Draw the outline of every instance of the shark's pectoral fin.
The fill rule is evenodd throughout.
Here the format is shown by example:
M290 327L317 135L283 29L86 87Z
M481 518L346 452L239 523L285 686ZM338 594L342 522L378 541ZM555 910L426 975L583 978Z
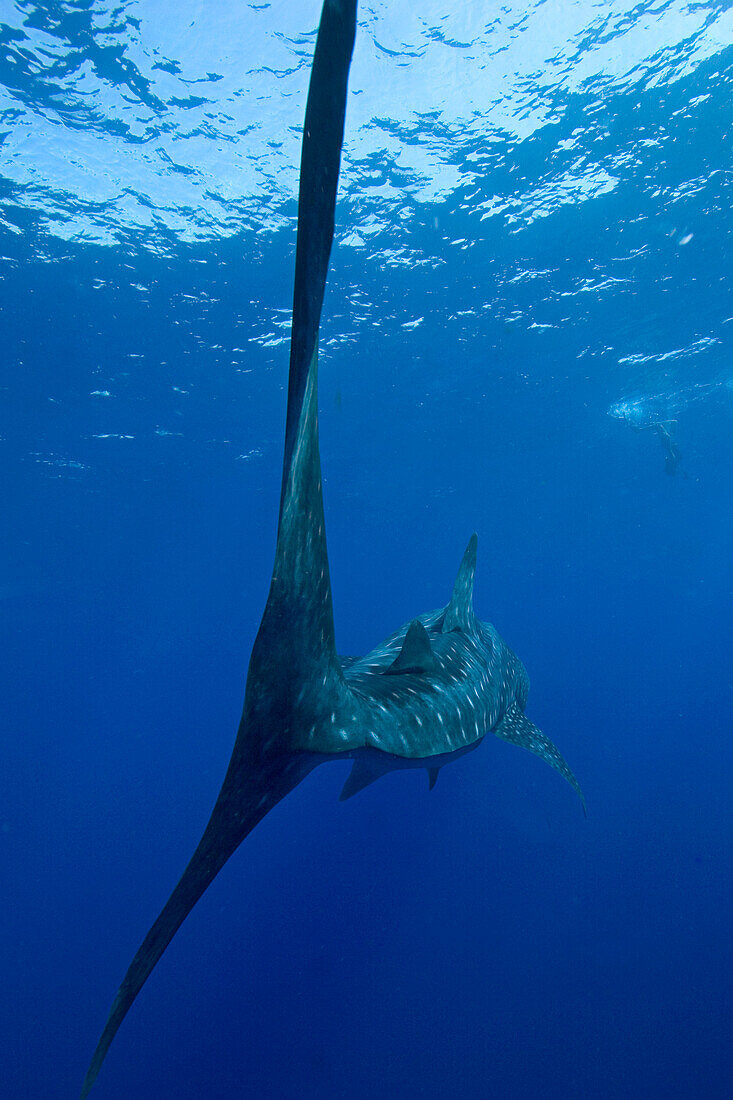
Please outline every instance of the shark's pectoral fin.
M354 761L352 769L345 783L338 800L344 801L350 798L392 770L390 766L386 765L376 757L359 757Z
M494 731L495 735L511 743L527 749L540 757L563 776L577 793L581 801L584 812L587 816L586 802L578 781L554 743L526 717L515 703L507 712L501 722Z
M413 620L406 633L401 650L394 662L386 669L384 674L425 673L433 671L435 667L435 660L429 636L423 624L418 620Z
M441 633L446 633L456 630L461 630L468 633L475 627L475 615L473 609L473 588L477 554L477 536L475 532L471 537L463 557L455 583L450 603L446 609L441 628Z
M431 767L426 770L428 770L429 786L429 790L432 790L437 780L440 771L440 767Z

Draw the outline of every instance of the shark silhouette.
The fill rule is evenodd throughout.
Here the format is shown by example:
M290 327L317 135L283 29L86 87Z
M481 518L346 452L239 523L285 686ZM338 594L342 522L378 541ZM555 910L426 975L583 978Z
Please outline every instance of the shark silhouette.
M136 996L184 919L239 845L260 820L316 766L328 760L354 760L341 797L346 799L390 770L407 767L426 768L431 789L442 766L475 748L488 732L534 752L564 776L583 800L577 781L555 745L523 715L529 686L524 667L491 625L477 620L471 604L478 538L471 536L447 607L414 618L364 658L339 658L336 651L319 456L317 393L318 332L332 240L349 71L356 26L356 0L325 0L315 49L305 117L300 175L296 260L285 445L278 533L271 587L249 664L242 717L227 773L203 836L175 889L135 955L119 989L83 1084L82 1098L88 1096L112 1040Z

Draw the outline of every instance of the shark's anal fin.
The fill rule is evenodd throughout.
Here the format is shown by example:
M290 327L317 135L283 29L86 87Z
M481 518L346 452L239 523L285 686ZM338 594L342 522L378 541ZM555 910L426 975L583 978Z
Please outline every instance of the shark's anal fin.
M439 775L440 769L439 767L429 767L428 770L429 786L429 790L433 789L437 781Z
M475 532L471 537L463 557L455 583L450 603L446 609L441 629L442 633L446 633L456 630L461 630L467 633L471 632L475 627L475 615L473 609L473 588L477 554L477 536Z
M380 761L378 757L358 757L354 762L350 773L341 792L339 800L344 801L350 798L389 772L391 768Z
M494 731L495 735L509 742L533 752L561 774L573 788L581 800L584 812L587 816L586 802L578 781L554 743L526 717L515 703L507 712L499 725Z
M392 664L386 668L384 674L389 675L408 673L429 673L435 669L435 660L429 636L423 624L417 619L412 621L408 629L400 652Z

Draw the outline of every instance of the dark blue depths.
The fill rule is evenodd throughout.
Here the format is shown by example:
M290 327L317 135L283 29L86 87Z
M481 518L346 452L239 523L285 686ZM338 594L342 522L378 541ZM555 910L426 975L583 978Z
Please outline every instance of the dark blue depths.
M497 314L450 325L447 315L522 263L560 271L558 286L607 261L633 229L634 190L627 187L494 242L476 258L450 249L438 270L378 272L335 248L324 326L336 333L358 282L385 308L427 318L414 332L387 323L323 358L320 432L339 651L360 653L422 609L444 604L469 532L480 534L475 611L496 625L530 671L530 715L571 761L589 802L587 822L566 784L541 762L493 739L443 771L431 794L423 772L393 773L345 804L337 802L348 765L321 767L256 829L191 914L126 1020L95 1088L106 1098L343 1097L724 1097L731 1074L731 539L732 413L725 401L689 405L677 427L685 476L667 477L655 436L631 431L605 414L624 386L582 349L650 343L652 329L677 348L726 312L730 216L721 202L679 262L662 233L634 267L633 293L571 307L549 299L542 320L565 325L541 334L506 322L512 307L531 309L530 290L497 283ZM0 834L3 885L0 1061L7 1096L74 1097L119 977L198 839L222 779L240 713L246 663L269 583L279 485L286 363L284 348L247 348L244 375L229 369L256 297L279 307L290 298L293 239L284 231L243 264L241 241L178 249L167 259L44 242L52 262L35 262L35 228L2 243L13 264L4 285L3 489ZM457 239L477 230L462 207L445 203L438 228L427 217L415 244L434 254L438 231ZM117 407L88 399L94 388L118 393Z

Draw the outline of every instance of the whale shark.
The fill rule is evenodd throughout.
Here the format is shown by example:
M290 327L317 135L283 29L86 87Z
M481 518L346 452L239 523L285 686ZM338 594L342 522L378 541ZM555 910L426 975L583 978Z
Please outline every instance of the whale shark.
M300 169L294 290L283 469L275 558L268 598L249 661L242 716L228 768L204 833L177 885L137 951L118 990L83 1084L82 1099L88 1095L116 1032L141 989L184 919L247 835L274 806L322 762L350 760L353 765L340 797L349 798L386 773L399 768L425 768L432 789L441 768L477 747L488 733L533 752L558 771L584 800L578 782L557 748L524 714L529 684L525 668L491 624L478 620L472 608L478 537L470 537L447 606L412 618L366 656L342 658L337 655L323 503L318 430L318 335L332 242L350 66L356 28L356 0L324 0L307 96Z

